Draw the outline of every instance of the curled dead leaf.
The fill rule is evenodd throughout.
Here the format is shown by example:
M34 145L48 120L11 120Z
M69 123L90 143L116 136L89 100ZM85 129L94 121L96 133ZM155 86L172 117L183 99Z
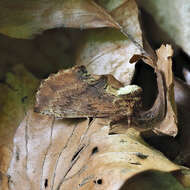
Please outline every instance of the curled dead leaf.
M136 61L139 59L143 59L147 64L153 67L157 76L157 78L158 94L153 106L151 109L144 112L141 112L140 115L139 120L142 126L143 126L144 123L146 125L147 120L149 124L153 123L153 129L155 133L173 136L177 136L177 124L176 107L174 97L174 85L173 81L172 64L172 60L171 58L173 54L173 51L170 45L165 45L167 46L162 45L156 52L157 56L157 62L155 63L150 57L139 55L135 55L131 58L130 62Z
M160 124L159 126L155 127L155 132L172 136L176 136L178 131L177 124L177 116L176 105L174 97L174 84L172 68L172 59L173 51L170 45L165 45L167 46L162 45L156 52L158 57L157 66L158 70L160 70L164 75L165 88L166 98L166 114L164 119Z

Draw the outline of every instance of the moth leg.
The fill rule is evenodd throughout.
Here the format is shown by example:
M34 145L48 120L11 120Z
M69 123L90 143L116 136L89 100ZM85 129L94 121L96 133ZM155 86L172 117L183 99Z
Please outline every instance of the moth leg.
M91 125L93 123L94 119L93 117L87 117L88 121L88 125Z
M112 117L110 122L109 125L110 127L117 123L123 119L125 119L126 117L127 121L128 127L130 127L132 123L132 115L127 115L129 116L121 116L117 117L119 116L115 117Z
M132 117L130 116L127 117L128 126L130 127L132 122Z

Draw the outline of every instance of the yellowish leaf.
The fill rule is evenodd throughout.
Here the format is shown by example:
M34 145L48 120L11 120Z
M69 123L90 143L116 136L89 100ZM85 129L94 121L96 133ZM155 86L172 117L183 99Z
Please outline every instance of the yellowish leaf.
M118 28L117 23L111 18L112 17L92 0L78 0L44 1L29 1L19 0L13 1L5 0L1 0L0 5L0 32L4 34L12 37L21 38L29 38L36 34L48 29L59 27L82 28L80 29L87 28L112 27Z

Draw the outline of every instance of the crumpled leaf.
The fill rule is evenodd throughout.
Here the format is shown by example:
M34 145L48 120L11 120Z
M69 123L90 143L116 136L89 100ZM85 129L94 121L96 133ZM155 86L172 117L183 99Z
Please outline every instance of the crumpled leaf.
M176 136L178 131L177 124L177 118L176 105L174 97L174 85L172 69L172 60L171 58L173 54L173 51L170 45L165 45L167 46L162 45L156 52L158 57L157 68L164 74L166 93L166 114L164 119L160 124L160 126L155 128L154 130L159 133L167 134L171 136Z
M10 161L11 161L13 144L13 138L16 130L19 124L24 117L28 108L31 107L33 100L35 90L38 85L38 80L28 72L27 72L23 66L17 65L12 69L13 73L7 73L5 82L0 84L1 93L0 104L0 161L0 182L2 178L1 186L3 190L4 190L8 180L8 176L6 176Z
M162 45L156 52L157 56L157 62L155 62L155 60L150 57L139 55L135 55L131 58L130 62L133 62L139 60L137 59L142 59L149 65L153 67L157 76L158 94L156 99L152 108L146 111L142 112L140 118L139 116L139 121L142 126L151 125L151 121L152 123L152 127L154 132L158 134L174 136L176 136L178 131L177 126L176 106L174 98L174 85L173 81L172 64L172 60L171 58L173 54L173 51L170 45L165 45L167 46ZM151 127L147 127L145 128L149 128Z
M118 28L117 23L111 18L112 17L92 0L75 0L69 1L65 0L59 1L27 1L19 0L13 1L5 0L1 0L0 5L0 32L4 34L12 37L21 38L29 38L36 34L48 29L59 27L82 28L114 27Z
M106 119L96 119L89 123L89 120L71 120L67 119L61 120L55 120L51 117L39 115L30 111L17 130L14 139L14 147L12 160L9 169L8 174L10 179L9 184L10 189L18 190L33 189L54 189L58 190L65 189L99 189L119 189L126 180L139 173L150 169L168 172L179 170L180 167L171 162L161 153L155 150L144 142L136 130L131 128L124 134L109 135L109 128Z
M130 84L135 70L135 64L130 64L129 61L131 57L135 54L141 54L141 50L137 44L133 41L130 40L133 39L138 42L142 47L142 33L139 22L138 17L138 9L136 4L134 0L130 0L126 1L123 0L121 5L121 0L114 4L113 2L114 7L110 8L112 4L108 1L109 2L103 4L104 8L107 9L112 16L122 27L123 31L127 31L127 35L132 37L128 38L122 34L119 30L109 29L101 29L91 31L87 31L84 37L81 41L81 46L78 52L77 64L85 65L87 67L88 71L94 74L111 74L117 79L125 84L125 85Z

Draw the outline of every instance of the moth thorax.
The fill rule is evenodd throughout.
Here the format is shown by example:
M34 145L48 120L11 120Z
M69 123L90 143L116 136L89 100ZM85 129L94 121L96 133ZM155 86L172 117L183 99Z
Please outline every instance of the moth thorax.
M129 97L133 97L140 96L142 93L142 88L136 85L127 85L127 86L119 88L117 91L117 96Z

